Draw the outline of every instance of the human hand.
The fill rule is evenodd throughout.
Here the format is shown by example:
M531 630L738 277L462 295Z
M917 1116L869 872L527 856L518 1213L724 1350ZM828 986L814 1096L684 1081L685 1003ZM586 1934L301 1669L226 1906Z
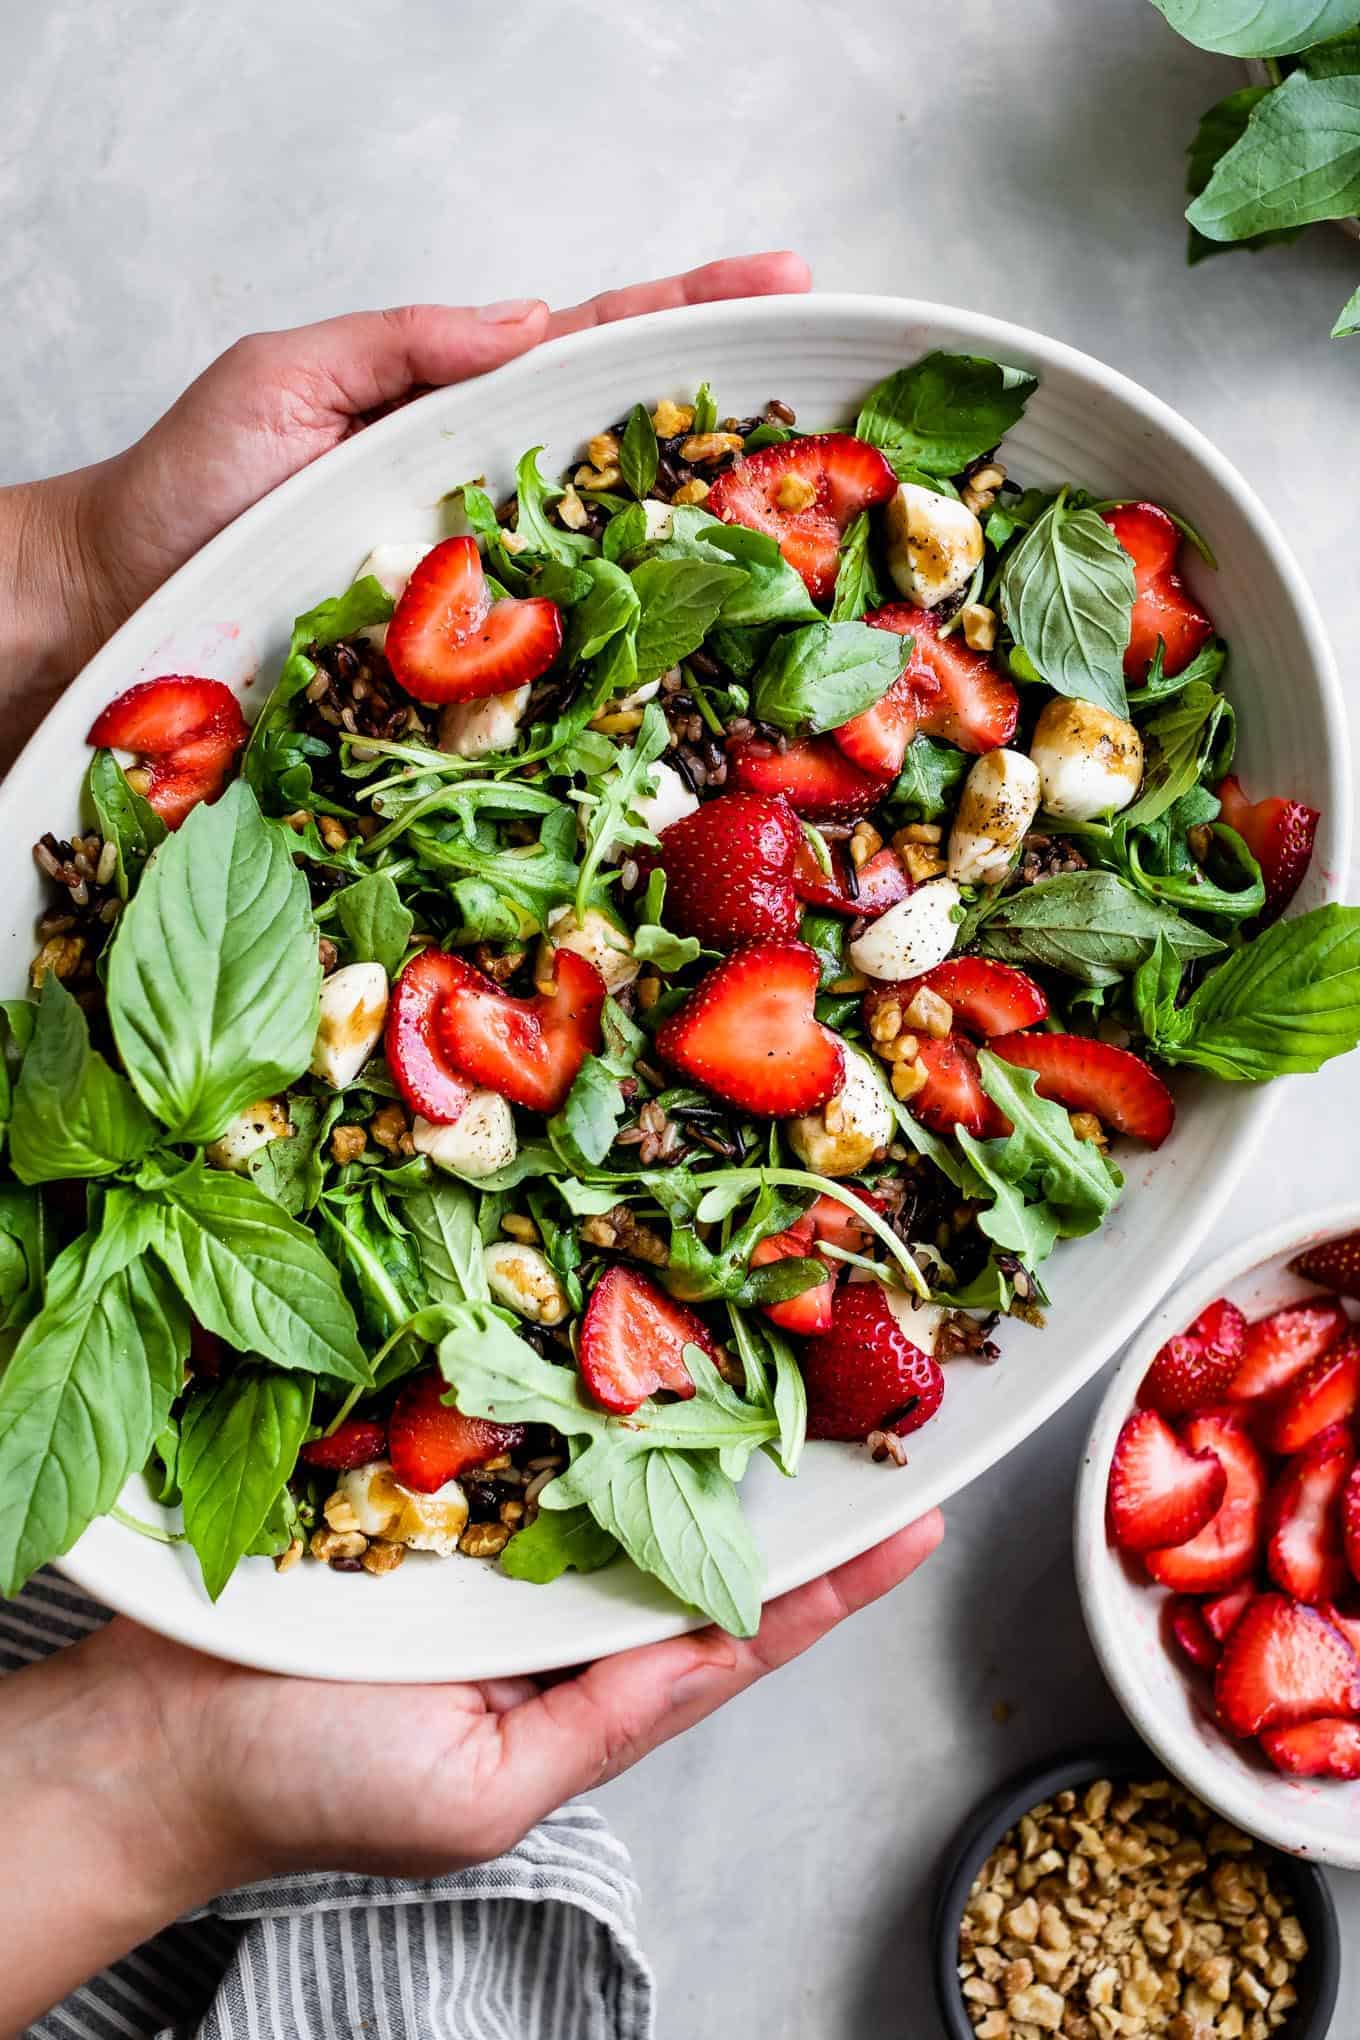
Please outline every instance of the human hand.
M365 1686L280 1678L203 1657L120 1618L75 1648L0 1683L0 1777L14 1830L26 1835L23 1888L8 1900L7 1943L20 1956L0 1968L0 2031L31 2017L94 1970L183 1911L237 1884L288 1870L333 1867L384 1875L435 1876L502 1854L552 1808L616 1775L812 1645L844 1618L898 1586L932 1553L944 1530L936 1511L862 1556L767 1605L755 1637L741 1641L713 1628L623 1653L558 1679L515 1678L452 1686Z

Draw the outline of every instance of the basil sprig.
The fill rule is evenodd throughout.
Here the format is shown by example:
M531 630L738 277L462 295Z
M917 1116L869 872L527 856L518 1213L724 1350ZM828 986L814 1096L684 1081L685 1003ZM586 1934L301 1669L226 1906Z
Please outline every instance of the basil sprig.
M855 428L857 436L882 449L900 475L953 476L974 459L991 450L1018 421L1038 381L1031 373L981 357L936 350L886 378L864 399Z
M1132 562L1113 532L1092 509L1070 509L1061 494L1006 556L1000 584L1001 607L1017 648L1026 656L1040 678L1060 694L1093 702L1122 717L1128 714L1122 661L1129 642L1135 589Z

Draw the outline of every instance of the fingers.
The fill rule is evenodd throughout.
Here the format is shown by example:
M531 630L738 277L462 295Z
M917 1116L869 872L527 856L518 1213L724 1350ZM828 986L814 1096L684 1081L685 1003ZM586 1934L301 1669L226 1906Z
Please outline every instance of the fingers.
M586 328L657 311L736 298L804 292L810 288L811 272L802 257L788 250L722 259L675 276L604 293L576 306L552 313L548 325L548 337L554 338Z
M339 414L351 418L399 400L418 388L452 384L489 371L540 343L548 331L548 311L540 300L522 300L473 308L426 304L342 316L288 332L260 336L257 346L270 349L279 382L286 387L302 378Z
M933 1552L943 1535L943 1518L935 1511L860 1557L767 1605L757 1635L745 1641L713 1629L601 1660L572 1681L549 1688L530 1703L501 1717L502 1777L514 1787L526 1825L554 1805L621 1772L653 1748L696 1723L765 1675L803 1652L846 1617L899 1585Z

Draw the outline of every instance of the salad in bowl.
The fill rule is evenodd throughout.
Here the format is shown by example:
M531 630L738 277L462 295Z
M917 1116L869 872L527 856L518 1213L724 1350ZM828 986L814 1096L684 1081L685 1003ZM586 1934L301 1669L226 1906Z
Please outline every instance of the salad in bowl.
M50 891L27 997L4 1003L5 1184L0 1189L0 1588L9 1593L104 1514L191 1547L213 1597L248 1556L381 1577L416 1553L478 1557L539 1584L628 1557L686 1606L741 1634L758 1621L763 1567L739 1494L755 1454L794 1476L808 1438L863 1455L865 1482L901 1477L913 1431L949 1421L950 1364L1004 1358L1008 1320L1041 1323L1054 1250L1103 1226L1121 1196L1128 1159L1172 1134L1179 1070L1241 1084L1314 1068L1360 1039L1360 913L1334 904L1282 918L1309 865L1318 814L1286 788L1238 783L1228 648L1180 575L1183 547L1213 555L1170 505L1022 485L1005 458L1036 378L990 358L935 349L866 392L855 416L808 430L785 402L732 418L709 390L622 407L555 481L526 452L508 498L459 482L437 543L379 542L349 587L298 618L284 666L251 727L220 680L162 672L117 693L89 728L88 827L35 846ZM128 1515L118 1496L139 1468L179 1529Z

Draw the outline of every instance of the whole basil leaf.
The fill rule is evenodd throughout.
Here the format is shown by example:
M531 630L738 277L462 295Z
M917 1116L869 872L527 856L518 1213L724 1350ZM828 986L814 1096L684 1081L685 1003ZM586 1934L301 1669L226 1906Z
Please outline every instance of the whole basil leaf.
M1174 30L1201 49L1235 57L1277 57L1302 50L1356 26L1355 0L1152 0Z
M53 973L44 982L32 1038L23 1061L14 1097L9 1133L11 1161L16 1174L24 1184L103 1175L147 1153L158 1133L155 1123L129 1084L91 1047L85 1013Z
M295 1463L310 1422L315 1383L310 1379L256 1368L238 1368L214 1388L191 1394L182 1417L177 1467L186 1535L198 1557L206 1591L216 1601L240 1559L252 1548Z
M1313 79L1297 71L1257 106L1241 139L1220 159L1205 189L1186 212L1191 225L1210 240L1221 242L1346 216L1360 208L1360 76Z
M150 854L168 834L166 825L147 800L134 789L111 751L103 749L96 751L89 773L89 794L103 840L114 843L117 855L115 874L119 896L125 901Z
M857 436L883 449L896 469L915 468L930 476L951 476L997 444L1018 421L1038 380L1032 374L980 357L937 350L885 379L864 400L855 429Z
M1220 159L1244 136L1252 114L1272 89L1268 86L1247 86L1225 97L1201 116L1199 129L1187 152L1186 192L1193 200L1205 190ZM1192 226L1188 228L1187 261L1193 265L1234 245L1254 250L1294 240L1302 229L1287 229L1255 235L1234 243L1211 240Z
M258 1354L282 1368L367 1384L371 1372L357 1337L353 1311L343 1295L337 1273L312 1232L296 1223L247 1177L197 1166L166 1183L153 1240L154 1249L200 1322L237 1351Z
M720 565L737 565L745 571L745 583L734 583L720 611L722 627L744 629L780 622L814 620L820 615L800 574L783 557L775 538L739 524L727 525L696 505L679 505L672 509L670 535L656 547L655 557L705 559Z
M650 493L656 478L659 454L656 434L651 418L644 405L637 403L632 408L621 439L619 465L623 481L636 498L642 499Z
M565 1135L570 1146L592 1167L601 1164L611 1149L625 1109L618 1077L600 1057L591 1055L584 1060L575 1078L561 1111L549 1125L550 1135L556 1130Z
M433 1303L490 1301L474 1195L459 1184L449 1181L436 1181L402 1198L401 1213L415 1240L425 1286Z
M869 555L870 520L867 512L860 512L852 521L842 542L829 618L833 622L860 620L868 608L876 606L881 599Z
M606 525L601 542L604 559L615 564L627 554L646 543L647 531L646 514L640 503L632 503L614 514Z
M701 646L728 598L746 581L745 571L735 566L723 566L703 560L655 558L646 560L632 571L631 579L641 607L636 636L636 685L644 685L661 676Z
M1360 26L1355 26L1312 46L1299 54L1298 66L1313 78L1360 73ZM1360 10L1353 6L1348 11L1354 21L1360 21Z
M199 805L160 850L118 923L107 980L112 1031L130 1078L145 1104L183 1141L210 1142L243 1106L281 1090L308 1066L315 1032L321 972L306 880L294 866L284 831L265 823L250 787L239 781L214 805Z
M586 1574L604 1567L618 1555L619 1543L609 1532L601 1528L587 1508L578 1506L565 1509L541 1508L534 1522L514 1535L501 1554L501 1570L512 1577L542 1585L551 1582L570 1569Z
M323 1146L346 1104L338 1094L325 1102L306 1094L293 1094L286 1103L292 1132L273 1140L248 1159L245 1172L260 1189L294 1218L314 1207L322 1191L324 1175Z
M1069 510L1059 498L1007 556L1000 583L1001 606L1017 647L1028 657L1042 679L1062 695L1091 701L1124 718L1128 713L1122 662L1130 637L1134 592L1133 562L1108 526L1093 510Z
M1223 942L1145 897L1113 872L1091 870L1055 877L1006 898L990 912L977 937L977 947L985 954L1020 966L1052 968L1089 985L1112 984L1147 960L1160 936L1183 961L1223 950Z
M395 977L401 965L415 920L402 900L394 880L384 871L376 871L333 894L335 911L349 946L353 962L372 961L379 962L390 977Z
M910 655L912 640L856 622L819 622L779 635L754 680L753 704L756 717L786 730L822 732L839 726L877 703L900 675Z
M46 1256L46 1228L42 1199L36 1188L0 1187L0 1331L11 1332L23 1327L41 1306Z

